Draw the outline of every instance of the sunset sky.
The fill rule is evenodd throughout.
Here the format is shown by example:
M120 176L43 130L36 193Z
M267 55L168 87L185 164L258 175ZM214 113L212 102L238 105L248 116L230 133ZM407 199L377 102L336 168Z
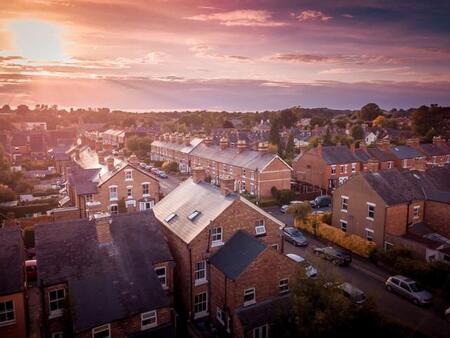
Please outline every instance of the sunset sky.
M358 108L368 102L375 102L384 108L417 106L432 103L450 105L450 1L429 0L413 1L332 0L328 1L276 0L209 1L177 0L0 0L0 104L56 104L66 107L108 107L133 110L206 109L229 110L254 110L277 109L298 105L306 107Z

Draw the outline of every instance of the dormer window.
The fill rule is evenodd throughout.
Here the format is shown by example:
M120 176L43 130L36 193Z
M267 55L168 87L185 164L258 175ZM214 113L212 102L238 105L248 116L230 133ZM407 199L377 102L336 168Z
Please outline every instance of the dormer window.
M169 222L174 219L177 215L174 213L172 213L168 215L164 220L167 222Z
M200 215L202 213L199 211L195 210L194 212L190 214L187 218L191 221L193 221L196 217Z

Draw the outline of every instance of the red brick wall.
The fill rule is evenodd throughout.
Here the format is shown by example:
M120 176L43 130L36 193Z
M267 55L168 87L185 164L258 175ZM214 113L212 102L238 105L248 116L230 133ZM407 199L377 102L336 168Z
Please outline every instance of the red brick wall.
M406 202L405 204L401 204L393 206L388 207L386 210L386 226L385 231L390 234L398 236L405 235L407 228L407 220L408 208Z
M5 326L0 327L0 337L11 338L23 338L27 337L26 320L26 316L25 299L24 294L20 292L15 294L7 295L0 296L0 302L7 301L13 301L15 309L15 323Z
M426 201L425 206L425 220L428 226L435 231L445 236L450 237L450 204L443 203L431 201Z
M276 158L262 171L259 174L257 178L259 181L255 184L259 184L258 190L261 197L271 197L271 188L275 186L278 190L285 189L290 190L291 186L291 177L292 173L289 167L278 158Z

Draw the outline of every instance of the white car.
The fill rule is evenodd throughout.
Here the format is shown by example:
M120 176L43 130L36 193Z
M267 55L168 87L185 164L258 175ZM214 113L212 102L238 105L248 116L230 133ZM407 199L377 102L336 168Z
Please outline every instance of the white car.
M284 213L285 214L290 206L294 204L300 204L305 202L302 201L291 201L290 204L284 205L282 205L280 209L281 213Z
M301 256L300 256L296 254L290 253L285 255L288 257L303 267L304 267L306 276L309 278L317 278L318 271L305 259Z

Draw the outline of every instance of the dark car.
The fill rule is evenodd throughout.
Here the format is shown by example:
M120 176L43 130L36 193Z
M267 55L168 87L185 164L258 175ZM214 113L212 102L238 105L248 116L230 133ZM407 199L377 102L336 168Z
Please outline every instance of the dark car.
M319 196L314 199L315 200L310 201L311 207L316 208L320 208L327 207L331 206L331 197L327 195L322 195L324 196Z
M314 251L315 254L322 257L323 258L332 261L334 264L342 266L346 266L351 264L352 259L351 254L343 250L332 248L334 247L325 247L321 248L315 248Z
M304 235L297 229L293 227L285 227L283 230L283 236L285 240L291 243L296 246L305 246L309 243L308 242Z

